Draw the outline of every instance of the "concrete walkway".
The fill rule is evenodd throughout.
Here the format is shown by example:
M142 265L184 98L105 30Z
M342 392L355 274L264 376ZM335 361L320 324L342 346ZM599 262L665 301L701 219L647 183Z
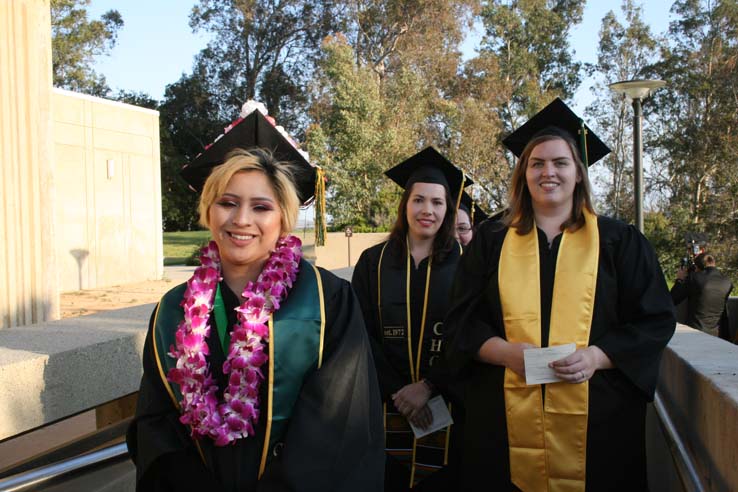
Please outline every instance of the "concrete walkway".
M77 291L61 293L60 298L60 310L62 318L67 318L92 314L98 312L158 302L162 295L172 288L187 280L193 273L195 266L165 266L162 280L156 280Z

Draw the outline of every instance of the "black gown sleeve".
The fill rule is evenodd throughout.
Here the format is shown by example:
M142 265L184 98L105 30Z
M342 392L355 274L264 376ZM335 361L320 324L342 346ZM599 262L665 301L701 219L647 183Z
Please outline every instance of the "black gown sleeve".
M369 343L358 302L348 283L321 269L325 295L326 321L323 365L306 378L293 411L280 459L274 461L260 481L258 491L344 491L348 492L381 491L383 487L384 459L384 442L381 400Z
M377 280L378 256L371 253L377 252L372 248L363 252L358 261L353 272L351 284L356 294L366 327L378 378L382 401L391 401L391 395L406 385L405 380L394 368L385 355L382 344L382 330L378 315Z
M127 432L126 440L130 455L136 466L136 491L175 491L188 490L202 487L202 490L214 490L219 488L217 480L205 466L184 425L179 422L179 413L175 407L160 377L153 347L152 330L154 314L152 313L143 353L143 374L137 404L136 415Z
M608 247L614 247L613 257L617 274L618 304L618 323L594 343L606 353L616 367L652 401L655 390L662 351L674 333L676 323L673 304L660 265L653 249L645 237L634 227L630 225L623 228L618 243Z
M453 373L460 373L471 361L475 360L481 345L487 340L496 336L504 337L504 330L498 318L493 313L487 300L490 288L495 289L498 283L490 281L492 276L496 275L499 251L501 247L500 235L505 233L499 230L500 226L496 223L485 223L464 251L458 265L451 292L450 308L444 323L446 331L446 360L448 369Z

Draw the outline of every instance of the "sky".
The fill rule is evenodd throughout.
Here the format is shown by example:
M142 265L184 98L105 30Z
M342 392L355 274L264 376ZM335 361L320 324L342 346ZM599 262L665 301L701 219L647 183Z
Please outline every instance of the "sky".
M207 44L209 37L203 33L193 33L189 25L189 12L196 2L191 0L92 0L87 12L91 18L97 18L109 9L117 9L122 15L124 26L119 32L117 43L109 56L100 57L96 64L96 71L104 75L112 88L143 92L160 101L163 97L166 85L177 81L183 73L190 73L194 57ZM582 22L572 30L571 43L575 50L575 58L581 62L596 63L598 35L602 17L611 9L619 13L619 3L602 0L588 0ZM644 18L655 34L661 34L667 29L670 18L669 10L673 0L644 0L643 5ZM582 111L593 98L590 92L591 80L585 80L572 101L575 110ZM472 57L481 37L481 30L469 32L462 49L466 58Z

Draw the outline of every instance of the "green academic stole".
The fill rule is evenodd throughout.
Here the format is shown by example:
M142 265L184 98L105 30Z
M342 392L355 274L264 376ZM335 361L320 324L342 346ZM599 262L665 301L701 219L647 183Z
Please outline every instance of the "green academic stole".
M412 265L408 244L404 262L406 268L403 276L397 267L397 255L393 255L392 261L385 263L384 258L388 243L385 243L380 254L377 270L377 293L379 318L382 332L383 347L390 359L403 361L397 369L411 384L419 381L441 351L442 323L448 298L444 285L449 286L453 275L454 253L450 253L448 261L440 267L433 266L430 257L426 268L425 285L419 337L417 347L412 344L411 296L410 282ZM400 460L407 460L411 469L411 487L426 475L447 464L450 427L416 440L406 420L400 413L388 412L386 403L384 407L385 437L388 452ZM426 338L426 327L431 332Z
M541 385L526 386L525 379L506 368L504 386L511 478L513 483L522 490L561 492L585 491L588 402L588 382L578 384L560 383L547 385L544 406ZM575 342L578 350L588 345L594 305L599 256L599 234L596 215L584 210L585 226L572 233L564 231L557 259L551 311L549 346ZM499 289L506 338L508 342L541 345L540 283L538 233L534 226L528 234L519 236L513 227L506 232L499 262Z
M269 319L268 399L266 403L267 423L259 475L263 473L276 445L284 436L289 419L306 375L322 365L325 318L324 294L320 275L316 267L303 259L300 264L300 272L286 300ZM183 319L183 313L180 304L187 285L183 284L166 293L158 305L155 316L153 337L156 356L160 376L176 408L179 409L182 396L178 385L165 379L167 372L176 365L176 359L168 356L169 347L175 343L176 328ZM197 445L204 462L204 456L197 440ZM215 330L211 326L211 337ZM261 410L265 407L262 401Z

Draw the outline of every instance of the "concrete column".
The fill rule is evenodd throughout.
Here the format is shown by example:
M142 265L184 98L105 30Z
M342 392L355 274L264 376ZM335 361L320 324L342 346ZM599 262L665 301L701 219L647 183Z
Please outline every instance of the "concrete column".
M0 328L30 324L58 318L58 298L53 226L55 199L53 176L53 150L51 105L52 67L50 9L48 0L5 0L0 3Z

